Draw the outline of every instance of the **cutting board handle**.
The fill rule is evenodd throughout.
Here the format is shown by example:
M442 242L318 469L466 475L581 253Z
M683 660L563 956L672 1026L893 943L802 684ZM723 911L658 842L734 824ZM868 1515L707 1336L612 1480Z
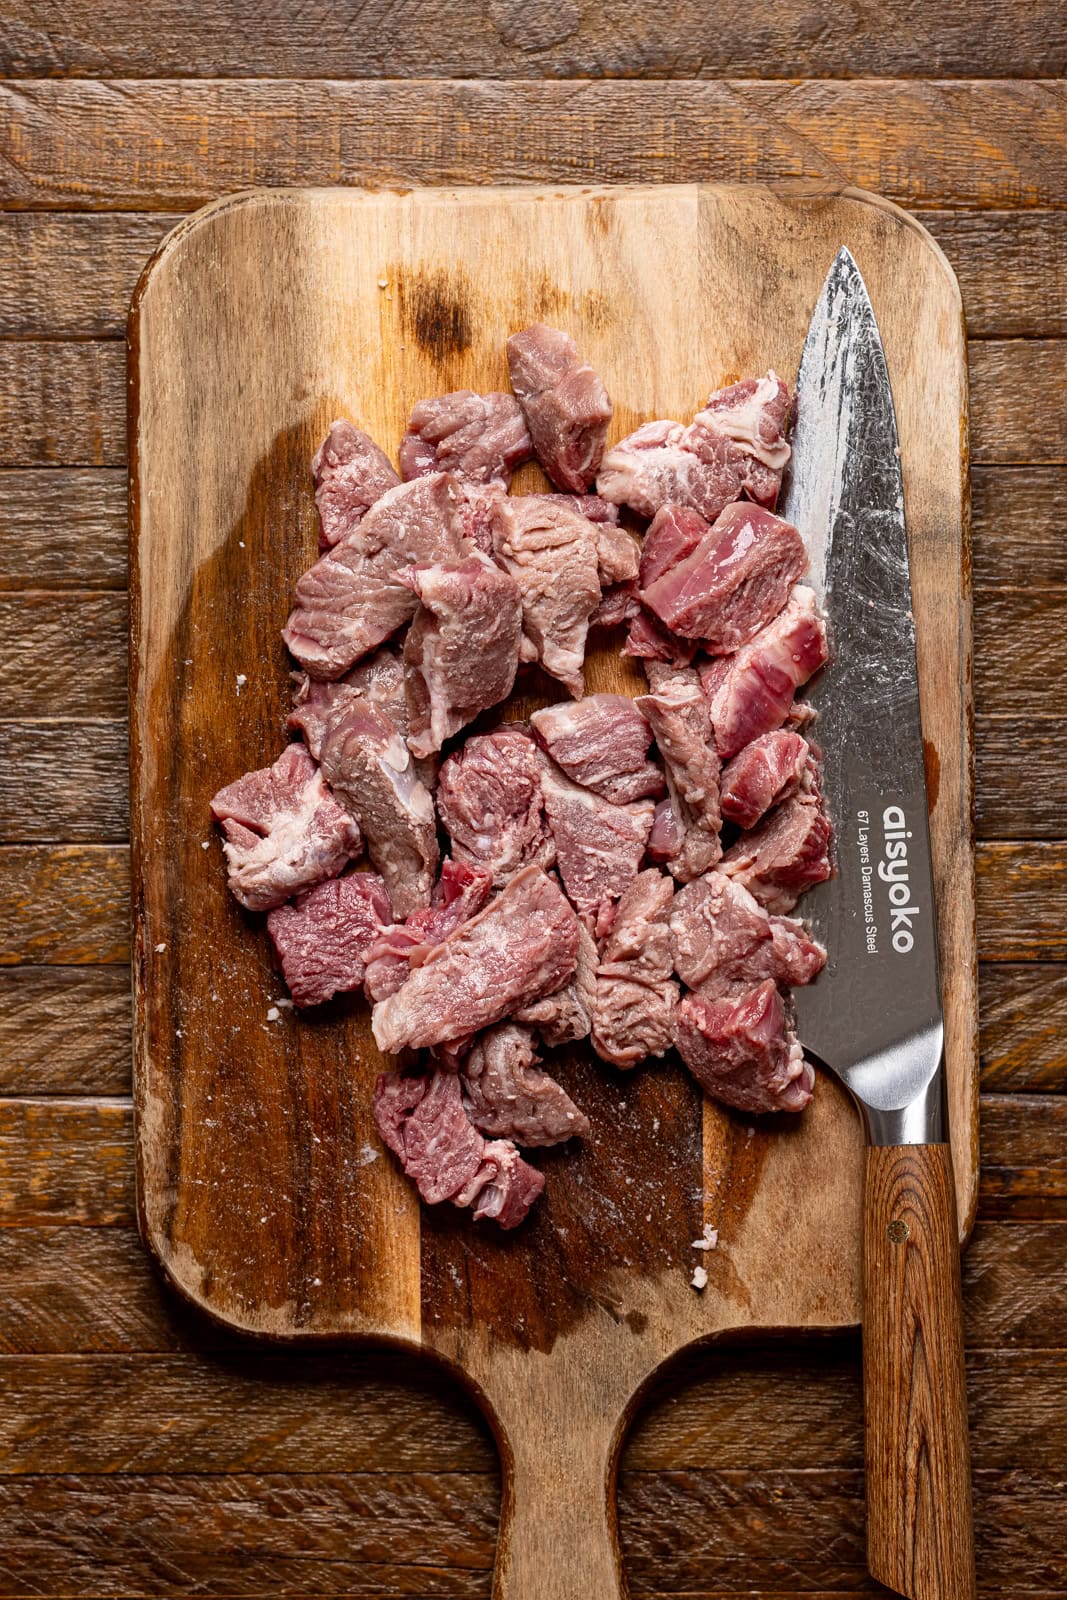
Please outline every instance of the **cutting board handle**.
M617 1428L575 1406L570 1415L531 1416L527 1427L512 1430L500 1440L505 1468L505 1484L492 1600L625 1600L627 1590L622 1576L616 1528L614 1470Z
M953 1172L948 1144L869 1148L866 1171L863 1335L869 1567L874 1578L912 1600L973 1600L976 1591L962 1322L960 1261Z

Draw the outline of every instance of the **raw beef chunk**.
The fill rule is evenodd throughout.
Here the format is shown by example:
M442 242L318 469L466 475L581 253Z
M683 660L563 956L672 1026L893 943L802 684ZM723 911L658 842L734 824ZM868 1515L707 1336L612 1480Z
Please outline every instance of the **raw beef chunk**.
M289 992L298 1006L320 1005L335 994L359 989L364 982L366 953L379 935L380 925L391 923L391 909L383 881L376 874L359 872L325 882L298 896L295 902L270 911L267 924Z
M379 936L365 952L367 997L374 1003L396 992L406 980L411 968L420 965L428 949L441 942L460 925L477 914L487 901L492 887L491 875L481 868L447 859L442 864L440 877L433 891L431 905L412 912L404 923L382 928Z
M506 1018L516 1009L560 988L575 970L579 940L577 919L557 886L539 869L530 867L521 871L487 907L433 948L396 993L373 1007L372 1028L380 1049L396 1052L407 1047L424 1048L461 1039Z
M706 1000L717 999L750 989L755 983L770 979L782 985L799 986L812 982L825 963L826 953L808 937L801 923L781 916L771 916L740 883L717 871L683 887L675 896L669 922L673 968L686 986L699 991Z
M652 827L646 849L649 856L653 861L662 864L675 860L682 848L684 837L684 830L676 814L671 800L667 798L659 802L655 812Z
M293 709L287 720L287 728L302 733L313 758L321 759L321 747L330 728L357 700L366 699L387 713L405 738L409 730L407 697L405 692L403 663L391 649L382 648L336 681L317 681L304 673L294 673Z
M541 776L548 825L555 842L558 868L570 901L581 914L596 918L624 893L636 877L651 828L655 807L649 799L618 806L574 783L547 761Z
M409 747L416 757L427 757L481 712L507 698L514 684L522 635L522 601L517 583L478 551L463 559L410 569L404 576L421 601L405 640L404 659L410 715Z
M746 643L783 609L794 584L807 569L807 554L796 527L759 506L736 503L727 507L689 555L642 588L641 599L673 633L689 639L700 639L711 654L726 654Z
M320 549L335 545L355 531L366 512L389 490L399 484L400 478L385 454L370 437L346 419L334 422L312 461L312 470L316 486L315 497L320 519Z
M791 1028L783 999L773 981L769 980L738 996L709 1001L695 994L683 998L675 1014L676 1044L683 1061L710 1097L748 1113L803 1110L810 1100L815 1077Z
M701 543L710 528L708 520L689 507L668 503L657 511L644 536L639 569L640 588L645 589L686 560Z
M636 701L651 726L666 767L673 820L682 835L675 855L663 858L670 861L672 873L684 882L708 870L720 857L719 762L715 749L710 711L696 671L683 670L661 680L656 690Z
M606 521L601 523L594 523L599 576L602 585L609 586L635 582L639 575L641 550L635 538L625 529Z
M538 460L559 489L584 496L595 478L603 454L612 408L605 387L591 366L582 361L574 341L567 334L542 324L535 324L507 340L507 352L512 386L520 401Z
M574 702L555 705L533 713L529 719L539 743L570 778L599 795L618 804L664 793L664 779L658 767L647 758L653 731L632 698L600 692Z
M519 404L512 395L501 393L477 394L467 389L430 399L424 399L415 406L399 450L400 471L406 481L441 470L453 471L462 478L481 483L495 480L507 488L514 470L533 455L533 448Z
M470 1121L482 1133L493 1138L504 1138L526 1147L551 1145L589 1132L589 1123L560 1085L537 1065L539 1059L530 1029L506 1022L479 1034L463 1066L461 1080L465 1108Z
M220 790L211 801L212 814L222 826L230 889L241 904L251 911L264 911L279 905L294 894L340 873L347 861L361 853L361 837L357 822L332 795L314 761L301 744L290 744L272 767L251 772Z
M544 499L556 505L562 505L585 516L594 523L619 524L619 508L595 494L581 494L551 493L542 495L533 495L528 498Z
M622 898L597 971L591 1038L595 1050L602 1058L621 1067L633 1067L646 1058L663 1055L672 1043L672 1019L679 989L673 981L669 926L673 889L670 879L654 869L640 873Z
M429 903L439 857L433 803L429 792L415 772L409 750L391 718L368 701L356 701L331 728L322 747L323 772L365 834L369 856L385 882L395 917L400 918Z
M396 1155L426 1203L434 1204L449 1200L459 1207L473 1205L475 1218L490 1217L508 1229L521 1221L545 1184L541 1174L521 1160L514 1146L506 1141L487 1142L471 1123L463 1107L459 1077L454 1072L438 1071L429 1076L405 1078L391 1073L379 1077L374 1094L374 1113L381 1138Z
M452 839L455 859L486 867L499 888L525 866L536 865L546 869L555 861L555 847L545 821L541 785L541 759L533 742L521 729L504 726L492 734L472 737L442 764L437 794L440 819Z
M666 628L656 615L642 605L631 621L626 642L622 654L645 660L658 661L677 666L686 666L691 663L698 649L698 641L683 639Z
M584 690L583 666L589 622L601 599L600 556L596 526L582 515L554 502L551 497L510 497L494 531L496 559L516 581L522 594L524 631L527 644L523 659L538 660L545 670L562 681L577 699Z
M761 735L776 730L786 718L796 689L809 680L827 659L826 629L813 592L804 586L795 587L784 611L730 658L713 662L701 673L704 690L710 702L717 747L721 757L728 760Z
M598 961L597 946L589 930L580 923L578 956L574 974L570 981L559 990L513 1012L513 1020L536 1028L545 1044L551 1047L588 1037L590 1030L595 990L595 974Z
M640 615L641 607L638 596L636 579L607 587L603 592L601 601L590 619L590 627L611 628L620 626Z
M810 887L832 876L829 849L832 831L817 789L802 791L785 801L750 833L741 836L722 858L722 870L744 885L757 900L771 912L786 913L792 910L803 893Z
M721 783L721 805L724 816L742 828L750 829L776 804L790 795L799 787L807 771L811 757L810 747L802 735L787 729L782 729L758 737L734 757L723 771Z
M791 400L786 386L771 372L762 379L745 381L713 394L688 427L667 420L646 424L613 447L603 459L596 490L612 503L629 505L641 515L652 517L664 505L676 503L696 510L711 522L729 503L742 497L772 508L776 501L782 472L791 452L783 434Z
M282 635L289 649L312 678L338 679L355 663L385 641L414 615L418 599L402 575L411 566L460 558L471 553L458 510L462 498L455 479L444 473L394 487L372 506L353 533L323 556L297 583L294 608Z

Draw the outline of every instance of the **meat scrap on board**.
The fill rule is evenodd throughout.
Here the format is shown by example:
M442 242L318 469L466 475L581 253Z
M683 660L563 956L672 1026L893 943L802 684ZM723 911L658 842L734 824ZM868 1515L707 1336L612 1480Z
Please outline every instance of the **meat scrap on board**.
M477 394L467 389L420 401L414 408L399 448L400 472L406 481L438 471L452 471L462 478L481 483L496 481L507 487L516 468L533 455L533 447L519 403L512 395L501 393Z
M560 1085L538 1065L539 1059L531 1030L511 1022L496 1025L479 1035L463 1065L461 1080L464 1106L472 1123L486 1136L509 1139L526 1148L549 1145L589 1133L589 1123Z
M586 494L598 473L613 408L603 383L590 365L583 361L572 337L544 324L535 324L507 339L507 354L512 387L522 407L538 460L559 489L580 495Z
M624 695L599 693L574 702L554 705L533 713L529 721L540 744L570 778L596 794L617 804L664 794L665 782L661 769L647 757L653 731L635 701Z
M321 1004L338 994L358 990L363 986L367 953L379 936L381 926L392 922L391 908L382 878L370 872L356 872L323 882L269 913L266 924L287 986L296 1004L303 1007Z
M316 504L320 521L320 548L327 549L353 533L368 510L389 490L399 485L400 477L381 448L364 432L346 418L334 422L312 461Z

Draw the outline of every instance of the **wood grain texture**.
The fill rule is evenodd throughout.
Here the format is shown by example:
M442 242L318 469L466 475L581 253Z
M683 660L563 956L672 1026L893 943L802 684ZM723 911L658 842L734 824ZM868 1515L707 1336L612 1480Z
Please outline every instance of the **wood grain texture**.
M131 294L146 261L181 217L174 213L8 213L0 217L0 337L63 339L123 337ZM1067 337L1067 215L1059 211L915 211L916 216L946 252L960 281L970 338Z
M868 1566L874 1578L910 1600L974 1600L976 1585L957 1221L951 1157L948 1145L876 1147L866 1152L863 1356Z
M1067 745L1064 740L1062 720L1054 716L1028 717L1004 713L976 716L976 746L979 752L976 764L975 827L978 839L1061 839L1063 830L1062 797L1067 780ZM1026 772L1025 790L1020 791L1020 771Z
M127 763L127 732L125 722L94 721L77 723L61 719L53 722L0 722L0 841L123 842L128 838L128 785L123 771ZM33 806L27 806L27 794L34 796Z
M1067 968L1050 965L984 965L980 970L980 1034L983 1088L988 1092L1021 1091L1060 1093L1067 1091Z
M984 1215L1060 1219L1067 1216L1067 1100L1063 1096L1047 1097L991 1096L982 1100L982 1138L989 1158L982 1161L980 1201Z
M113 343L39 342L0 343L0 467L32 465L117 465L125 460L125 368L121 347Z
M844 76L979 77L1054 76L1067 68L1067 33L1060 8L1045 0L1020 15L1007 0L984 0L970 7L950 2L939 13L936 27L910 0L889 0L877 13L826 11L809 0L766 14L730 0L710 14L694 0L684 0L653 23L646 9L630 0L550 6L539 0L522 5L496 0L489 7L462 0L443 9L415 0L394 4L348 0L316 13L312 31L284 5L252 5L249 0L215 0L199 6L192 31L164 0L138 7L129 0L99 0L89 11L70 1L57 6L37 0L18 0L7 7L0 70L5 77L77 76L314 78L499 77L617 77L712 78L729 74L775 78Z
M990 961L1054 961L1067 959L1067 843L1010 843L985 843L976 853L976 867L980 957Z
M183 210L249 185L356 185L396 187L466 183L779 182L801 178L831 185L857 184L914 207L1062 207L1067 119L1054 81L927 82L862 79L849 82L597 82L575 85L521 80L399 82L101 82L80 80L24 82L0 92L0 204L15 209Z
M1049 537L1048 511L1067 490L1067 473L1062 466L975 466L971 473L974 580L977 593L998 587L1043 588L1067 584L1067 550L1063 541Z
M0 1094L48 1094L129 1095L131 1085L131 1037L129 972L125 967L17 968L0 969Z
M19 594L0 594L0 624L6 644L0 669L0 685L5 715L15 720L30 713L48 717L116 717L126 713L126 677L123 658L127 619L126 597L115 594L83 595L74 600L44 590Z
M1067 622L1067 586L1045 589L1019 588L986 592L976 613L975 696L977 711L1021 718L1046 704L1046 715L1056 718L1057 700L1048 696L1051 669L1056 642ZM1041 733L1041 722L1036 720L1035 732ZM1000 657L995 665L990 656Z
M129 960L129 855L126 847L90 846L0 846L0 967L26 963L53 963L61 965L104 964Z
M108 590L125 588L127 524L126 477L124 470L43 468L0 472L0 591L28 589L67 590Z

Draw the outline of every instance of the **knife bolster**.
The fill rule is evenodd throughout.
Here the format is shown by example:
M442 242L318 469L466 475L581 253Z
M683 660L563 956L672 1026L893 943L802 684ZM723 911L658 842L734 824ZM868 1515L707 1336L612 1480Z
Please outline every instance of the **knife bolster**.
M857 1095L857 1100L864 1123L868 1144L873 1147L895 1147L919 1145L938 1145L947 1141L946 1086L943 1059L934 1075L911 1102L903 1107L885 1108L870 1104Z

